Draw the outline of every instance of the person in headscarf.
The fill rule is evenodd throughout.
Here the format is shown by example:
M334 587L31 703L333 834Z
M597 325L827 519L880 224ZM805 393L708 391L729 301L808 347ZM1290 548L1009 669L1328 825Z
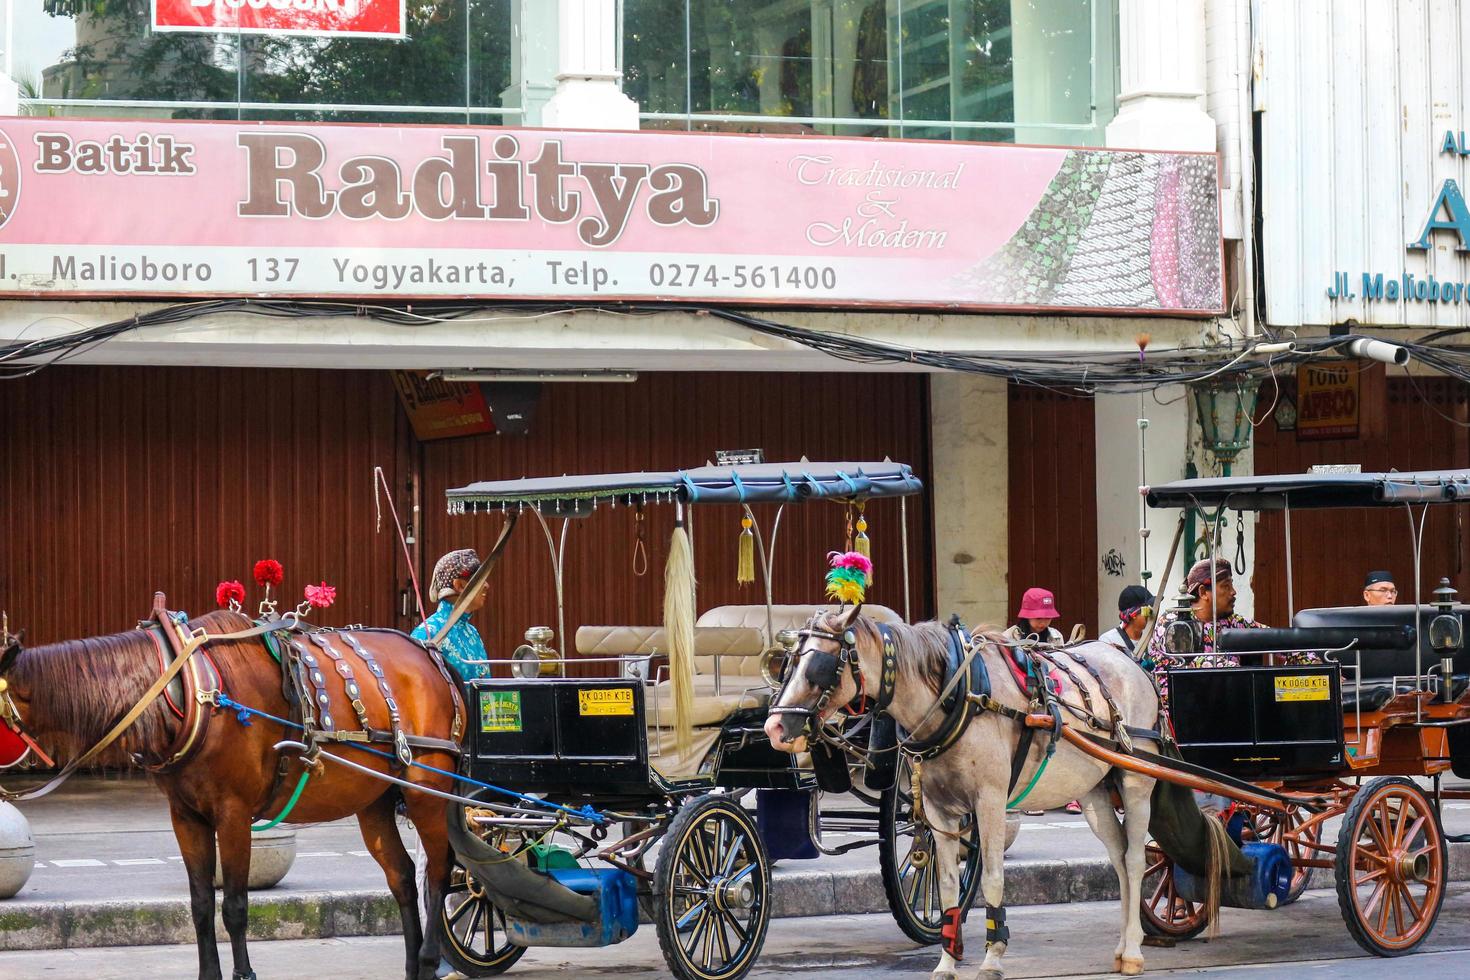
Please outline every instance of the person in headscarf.
M1118 602L1119 625L1103 633L1098 640L1110 645L1140 662L1146 669L1151 670L1153 666L1147 650L1138 650L1138 645L1153 613L1153 598L1145 587L1138 585L1131 585L1124 588L1120 594Z
M474 549L460 549L445 554L436 564L430 584L430 594L437 603L436 611L410 633L415 638L425 642L437 634L450 617L452 610L482 563ZM488 592L488 582L467 602L464 612L439 642L438 647L445 658L465 680L492 676L482 638L470 617L484 605Z

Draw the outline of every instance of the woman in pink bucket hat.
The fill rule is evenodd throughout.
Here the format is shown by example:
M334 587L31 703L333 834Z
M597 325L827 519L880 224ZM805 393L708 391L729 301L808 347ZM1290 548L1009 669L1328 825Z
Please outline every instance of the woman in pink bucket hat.
M1051 591L1038 587L1027 588L1023 595L1016 623L1005 632L1010 639L1022 640L1027 639L1059 644L1063 642L1063 635L1051 625L1059 616L1054 595Z

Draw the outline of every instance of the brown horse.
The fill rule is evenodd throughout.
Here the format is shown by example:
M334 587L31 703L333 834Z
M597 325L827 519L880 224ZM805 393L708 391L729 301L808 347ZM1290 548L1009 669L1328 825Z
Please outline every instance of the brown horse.
M299 779L304 764L293 755L282 778L275 742L301 739L301 731L258 717L243 725L233 710L209 709L197 750L180 764L152 774L169 801L172 822L188 876L198 949L200 980L222 980L214 927L215 903L213 879L217 841L223 880L222 918L231 940L235 980L254 980L246 946L247 892L252 819L277 816ZM451 866L443 801L426 793L408 792L340 765L324 763L311 777L289 817L292 823L316 823L356 815L367 847L382 868L400 911L406 944L408 980L432 979L440 962L442 904ZM25 731L69 758L90 747L146 693L161 673L159 651L145 630L24 649L16 638L0 653L0 670ZM401 634L382 629L324 634L346 653L349 635L380 665L407 734L447 740L464 711L459 696L421 645ZM222 692L236 702L282 718L293 717L283 692L282 671L260 636L211 642L201 650L218 670ZM143 765L156 765L174 743L183 722L164 697L157 698L116 744ZM415 767L395 770L393 761L349 745L328 742L323 751L436 790L451 791L453 779ZM428 857L426 907L431 912L426 928L420 928L414 866L395 825L395 806L402 797ZM390 709L363 660L356 659L356 679L371 728L390 729ZM323 663L330 712L340 729L355 728L358 717L340 678ZM243 631L253 625L241 614L217 610L188 624L214 635ZM452 772L458 762L449 751L415 751L415 760Z

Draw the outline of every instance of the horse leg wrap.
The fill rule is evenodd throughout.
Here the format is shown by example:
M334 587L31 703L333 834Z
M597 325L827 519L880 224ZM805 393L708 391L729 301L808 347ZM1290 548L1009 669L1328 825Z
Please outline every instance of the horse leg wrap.
M963 960L963 939L962 935L963 915L963 909L957 906L945 910L942 915L940 933L943 949L957 962Z
M997 943L1008 943L1009 937L1009 931L1006 922L1006 910L1004 906L994 907L986 905L986 924L987 928L986 939L987 948Z

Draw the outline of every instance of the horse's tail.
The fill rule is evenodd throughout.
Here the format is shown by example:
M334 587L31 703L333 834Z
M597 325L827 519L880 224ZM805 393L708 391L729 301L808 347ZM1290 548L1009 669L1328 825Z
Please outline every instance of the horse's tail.
M1229 872L1232 842L1224 825L1220 820L1207 817L1205 821L1208 831L1208 842L1206 914L1208 925L1207 939L1216 939L1219 934L1218 921L1223 880Z

